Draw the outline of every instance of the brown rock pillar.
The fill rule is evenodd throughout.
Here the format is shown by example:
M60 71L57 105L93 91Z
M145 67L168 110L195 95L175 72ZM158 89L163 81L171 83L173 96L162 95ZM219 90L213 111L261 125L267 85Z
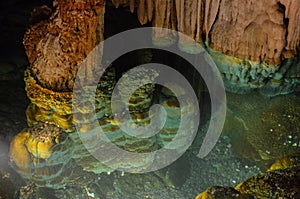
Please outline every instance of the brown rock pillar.
M48 21L44 21L30 27L26 33L24 39L24 44L30 63L30 68L33 75L41 86L54 91L71 91L73 87L74 81L78 67L81 62L98 43L103 40L104 15L104 11L105 0L72 1L66 0L68 1L54 0L54 6L55 10Z
M24 44L30 65L25 74L26 91L31 103L28 107L26 112L28 124L31 128L18 134L14 139L10 148L10 155L18 171L24 178L32 180L39 186L54 187L52 188L62 187L79 176L72 177L65 172L69 171L84 176L88 174L70 158L73 153L73 141L67 133L66 136L69 144L61 143L62 148L56 152L52 151L56 146L52 141L36 140L37 136L31 132L43 135L53 136L52 127L48 131L45 126L50 122L54 129L59 129L59 131L74 132L74 121L72 109L72 91L77 71L81 63L96 46L99 42L103 41L105 2L104 0L90 0L84 1L56 0L53 2L54 10L49 19L41 21L31 20L34 24L29 27L24 37ZM87 71L87 75L91 75L92 71ZM79 183L87 181L80 179ZM53 182L47 184L48 179ZM35 153L40 155L34 158ZM37 151L29 150L30 147ZM56 164L51 166L49 162ZM57 179L58 175L63 179ZM94 60L98 63L101 60ZM28 140L32 140L30 144Z

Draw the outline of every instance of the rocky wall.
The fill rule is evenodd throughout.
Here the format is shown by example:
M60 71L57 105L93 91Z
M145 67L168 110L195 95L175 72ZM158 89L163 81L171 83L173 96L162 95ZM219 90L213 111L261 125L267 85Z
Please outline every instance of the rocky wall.
M159 1L161 0L123 1L113 0L112 2L116 7L121 6L130 6L131 13L136 11L141 25L151 20L153 26L174 29L184 33L199 42L203 40L207 41L213 49L231 56L256 62L259 61L269 64L279 64L283 58L290 58L294 56L300 41L300 33L298 24L300 23L300 13L299 15L300 4L298 1L286 0L281 1L269 0L258 1L248 0L243 3L237 0L199 0L193 1L177 0Z
M212 55L218 66L221 72L226 74L223 79L226 83L226 89L232 92L239 93L245 93L254 89L258 89L267 95L273 95L284 94L299 90L299 79L298 72L294 73L295 69L299 71L299 54L298 50L300 39L300 32L298 24L300 23L300 5L299 1L286 0L281 1L269 0L258 1L250 0L243 2L236 0L198 0L194 1L176 0L163 1L157 0L129 1L121 1L115 0L111 2L117 7L121 5L130 7L131 12L136 11L141 24L152 21L152 26L168 28L182 32L205 46ZM155 30L153 34L153 42L157 45L168 45L172 43L176 40L176 36L167 31L163 31ZM191 53L196 53L198 49L188 43L184 38L179 38L179 48L184 51ZM293 75L286 71L292 70ZM244 74L240 76L241 70Z

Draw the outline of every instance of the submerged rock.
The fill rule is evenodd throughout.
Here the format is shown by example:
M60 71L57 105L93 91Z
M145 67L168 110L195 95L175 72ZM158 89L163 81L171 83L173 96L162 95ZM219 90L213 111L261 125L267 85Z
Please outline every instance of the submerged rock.
M300 174L299 159L293 163L297 163L290 165L286 164L282 164L282 168L277 162L285 162L292 157L287 157L277 160L276 167L272 166L267 172L255 176L250 178L244 182L240 183L236 188L228 187L210 187L204 192L198 195L195 199L204 199L233 198L247 199L254 198L285 198L292 199L300 197ZM299 157L299 153L294 155Z
M300 197L300 168L295 166L294 168L280 169L264 173L253 177L242 183L235 188L243 193L247 193L248 194L253 195L258 198L287 198L292 199Z
M274 162L268 170L269 171L274 171L274 170L290 168L299 167L300 165L300 153L296 153L289 156L287 156L278 160Z
M146 84L138 88L132 95L128 94L133 83L132 79L117 88L123 97L131 96L127 105L122 98L117 105L117 112L112 113L110 96L113 90L115 75L113 68L109 68L94 90L88 87L73 91L76 93L54 91L41 87L28 72L25 78L26 84L26 90L31 102L26 112L29 124L31 127L16 135L11 144L11 156L18 172L25 178L35 183L39 187L62 188L69 184L80 187L96 178L100 174L110 173L117 170L136 173L142 172L154 166L158 162L164 162L168 155L181 154L185 151L187 139L184 132L181 136L175 135L178 129L172 125L178 121L180 116L187 116L183 119L189 120L194 116L191 103L181 104L181 111L174 97L166 91L160 102L167 111L168 115L166 126L160 134L145 138L132 136L122 130L116 117L125 111L119 103L124 103L131 117L131 124L143 127L150 123L149 109L152 104L152 98L154 90L154 84ZM156 159L155 150L166 146L169 153ZM151 82L157 75L154 70L151 74L147 71L139 70L139 75L150 78ZM139 156L122 156L116 149L139 154ZM176 181L178 174L172 173L170 182ZM107 139L99 139L100 132L100 127ZM136 78L139 84L143 84L144 79ZM95 92L95 98L90 99L91 92ZM176 144L170 145L176 137ZM58 141L61 135L65 139ZM96 159L100 155L102 159ZM184 128L189 130L190 126ZM72 105L77 107L72 109Z
M249 163L254 163L264 167L277 159L300 151L299 139L300 127L300 118L297 113L300 111L299 98L294 95L279 96L272 98L268 98L256 93L252 93L251 96L245 95L228 94L228 112L223 132L229 135L232 139L233 150L242 158Z

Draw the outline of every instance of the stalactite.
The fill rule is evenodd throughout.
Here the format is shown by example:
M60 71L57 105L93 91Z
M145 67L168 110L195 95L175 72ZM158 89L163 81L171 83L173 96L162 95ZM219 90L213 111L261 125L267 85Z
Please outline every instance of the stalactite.
M198 39L196 40L198 43L202 43L201 36L200 36L202 32L201 33L202 28L200 27L201 23L201 22L200 18L195 17L197 16L201 16L202 15L201 8L201 0L190 1L180 0L176 0L176 6L177 20L178 22L177 27L178 31L183 33L189 37L183 36L184 35L179 36L179 48L185 52L194 53L198 52L200 50L197 46L193 45L193 43L191 39Z
M153 3L154 4L153 0L146 0L147 6L147 10L148 20L151 21L153 16L154 9L153 5L154 7Z
M130 11L133 13L135 8L135 0L129 0Z
M285 53L285 57L289 57L293 56L296 52L296 48L299 46L300 40L300 25L299 27L300 21L300 3L299 1L287 0L281 0L283 1L279 1L285 6L285 17L288 21L287 33L287 44L285 48L288 52L289 53Z
M197 41L201 41L202 37L201 39L202 29L202 22L203 24L202 20L203 16L202 18L204 12L203 11L202 1L204 0L198 0L197 5L197 13L198 13L196 17L197 18L196 21L196 33L195 40Z
M182 0L175 0L175 3L176 13L178 25L177 29L181 30L185 27L182 27L184 23L183 23L182 19L183 21L184 9L183 11L184 5L184 1Z
M142 25L147 23L148 19L148 15L146 1L148 0L140 0L138 4L137 15L138 13L138 18L140 22Z
M206 34L206 40L210 39L208 37L208 36L214 22L215 22L217 15L219 11L220 1L222 0L206 0L205 3L205 9L204 14L205 12L204 19L204 28L203 28ZM200 14L199 16L201 16Z
M131 12L137 11L139 21L142 25L152 20L152 26L176 30L185 34L200 43L204 42L201 34L205 34L205 39L213 49L231 56L252 61L262 61L268 64L277 64L281 62L283 58L288 58L293 57L296 53L296 49L300 42L300 5L300 1L286 0L275 1L265 0L260 1L248 0L242 3L237 0L197 0L193 1L183 0L142 0L138 1L132 0L113 0L115 6L123 5L130 7ZM169 31L163 30L155 30L153 34L153 40L156 45L168 45L175 41L174 36ZM179 40L179 46L182 50L193 53L195 51L194 47L189 44L189 39L182 37Z
M166 29L176 30L176 17L174 0L169 0L163 1L159 0L155 0L154 3L154 18L151 24L155 27L168 28ZM174 35L169 31L164 29L160 29L160 30L157 29L153 31L153 41L155 45L164 46L174 43L175 39L175 35Z
M137 12L138 18L140 22L142 25L147 23L148 22L152 20L154 9L153 4L154 4L153 0L139 0L137 3Z
M118 8L120 4L120 0L112 0L113 5L117 8Z

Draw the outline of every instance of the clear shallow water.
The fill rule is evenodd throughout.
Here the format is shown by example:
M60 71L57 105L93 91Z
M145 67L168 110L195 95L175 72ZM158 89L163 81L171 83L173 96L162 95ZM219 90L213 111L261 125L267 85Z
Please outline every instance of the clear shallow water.
M105 174L98 176L94 183L89 184L86 188L74 188L71 184L62 189L55 191L44 189L37 190L30 188L43 195L49 192L59 198L69 198L75 195L78 198L89 198L88 195L96 197L105 194L107 198L167 198L171 197L178 198L194 198L200 192L204 191L207 187L215 185L234 186L240 182L250 177L263 171L261 162L256 162L250 159L246 159L237 153L235 145L242 145L245 143L233 143L238 141L233 135L242 129L233 128L234 133L230 127L225 129L214 149L203 159L196 157L201 143L201 135L205 134L206 129L205 124L199 133L200 137L199 142L195 142L185 155L171 167L169 176L171 176L170 180L174 182L175 187L170 186L169 181L164 181L154 173L144 176L118 172L109 175ZM28 101L23 90L14 88L13 84L4 84L4 81L2 87L6 92L6 97L2 99L5 105L4 101L8 101L13 105L9 107L10 112L1 112L3 120L1 131L7 134L2 136L3 146L1 155L4 157L8 155L8 144L12 136L19 132L23 127L27 127L25 123L26 119L24 113ZM249 99L250 95L246 96L240 96L229 96L228 104L231 104L231 109L235 109L233 104L239 103L239 101L246 97ZM7 162L2 162L3 175L7 171L6 166ZM18 123L6 125L11 119L12 118ZM257 107L257 100L253 99L255 103L254 107ZM234 114L233 118L237 117L241 114ZM1 160L8 160L7 156ZM236 100L234 103L230 98ZM233 117L229 113L228 117ZM12 106L16 104L19 106ZM10 173L14 172L9 170Z

